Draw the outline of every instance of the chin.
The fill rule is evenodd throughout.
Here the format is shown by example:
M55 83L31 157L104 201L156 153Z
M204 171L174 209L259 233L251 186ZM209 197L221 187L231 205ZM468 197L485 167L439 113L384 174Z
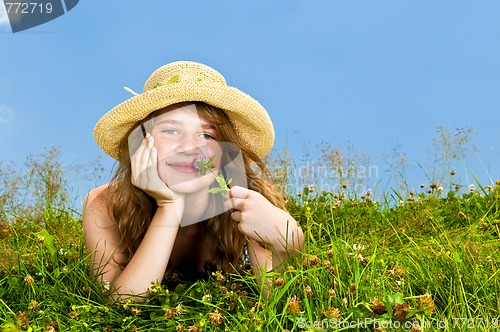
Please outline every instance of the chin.
M167 181L169 188L176 193L183 194L191 194L198 193L204 191L208 194L209 185L210 186L216 177L211 174L204 175L206 176L186 181Z

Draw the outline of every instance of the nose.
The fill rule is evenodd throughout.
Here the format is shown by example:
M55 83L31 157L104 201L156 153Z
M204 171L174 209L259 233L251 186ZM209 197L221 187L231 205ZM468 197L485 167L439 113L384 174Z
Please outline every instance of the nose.
M177 146L176 147L175 152L179 154L190 155L199 155L202 153L202 149L206 146L206 142L201 142L197 137L189 135L181 135L183 136L179 141Z

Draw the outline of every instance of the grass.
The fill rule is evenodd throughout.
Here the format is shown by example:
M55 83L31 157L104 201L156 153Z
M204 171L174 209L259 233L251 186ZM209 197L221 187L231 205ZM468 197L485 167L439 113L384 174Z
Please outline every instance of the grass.
M80 215L57 193L45 191L36 211L24 209L22 214L13 212L3 203L0 215L0 331L303 331L351 330L372 331L429 331L494 330L500 323L500 240L500 182L496 186L484 187L465 193L457 191L437 192L435 188L422 188L420 193L403 193L397 197L408 197L393 205L372 201L369 194L358 198L346 187L335 193L310 191L307 187L301 194L288 197L288 210L300 223L304 231L306 248L305 253L296 255L286 262L283 273L271 272L266 276L273 284L268 297L263 297L254 276L247 274L228 274L214 273L205 280L194 282L179 281L170 286L153 285L146 302L136 303L132 300L111 304L107 299L107 285L97 282L87 273L88 255L85 250Z

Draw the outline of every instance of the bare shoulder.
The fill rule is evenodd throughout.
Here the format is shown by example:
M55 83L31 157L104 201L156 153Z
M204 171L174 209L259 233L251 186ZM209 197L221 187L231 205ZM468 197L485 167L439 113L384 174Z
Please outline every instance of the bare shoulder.
M90 191L87 196L84 203L83 210L83 224L84 228L92 228L96 226L105 227L112 227L115 223L109 212L108 200L107 199L109 191L109 185L105 184Z
M109 188L109 183L107 184L105 184L91 190L88 195L88 198L94 198L101 197L107 195Z
M94 262L94 273L98 274L103 280L113 281L120 272L119 262L124 262L124 256L118 249L120 241L119 231L116 222L109 211L111 210L108 205L108 194L110 189L110 185L104 185L91 190L88 194L83 207L83 217L82 224L85 234L87 250L92 253L91 261Z

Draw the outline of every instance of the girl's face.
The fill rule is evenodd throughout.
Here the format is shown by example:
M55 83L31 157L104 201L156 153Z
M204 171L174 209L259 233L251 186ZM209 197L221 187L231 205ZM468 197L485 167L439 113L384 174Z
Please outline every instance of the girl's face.
M174 108L159 115L150 120L152 124L146 127L151 127L151 134L154 138L154 144L158 153L158 172L160 177L174 192L183 193L194 193L207 188L214 180L215 176L210 172L201 177L199 170L193 164L196 158L203 158L207 160L215 156L213 161L215 165L214 174L219 169L222 152L222 148L217 142L217 132L210 122L199 116L195 104Z

